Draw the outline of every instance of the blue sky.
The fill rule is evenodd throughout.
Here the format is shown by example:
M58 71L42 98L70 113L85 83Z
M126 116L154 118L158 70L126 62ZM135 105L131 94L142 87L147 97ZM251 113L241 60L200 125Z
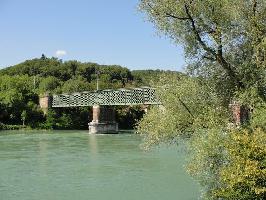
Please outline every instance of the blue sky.
M31 58L40 57L43 52L47 57L56 56L64 60L78 60L84 62L96 62L100 64L115 64L125 66L131 69L157 69L182 70L185 63L182 48L174 45L171 41L163 36L159 37L152 24L146 21L144 15L137 11L138 0L35 0L0 0L0 68L6 67Z

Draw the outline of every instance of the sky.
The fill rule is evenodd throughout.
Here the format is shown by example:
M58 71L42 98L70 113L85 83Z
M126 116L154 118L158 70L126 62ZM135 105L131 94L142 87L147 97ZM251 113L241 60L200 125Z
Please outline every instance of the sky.
M0 0L0 68L7 67L24 61L28 59L39 57L44 54L48 57L58 57L64 61L69 60L77 60L83 62L95 62L101 64L111 64L120 65L132 69L155 69L174 70L181 71L185 64L182 47L176 45L169 39L162 35L160 36L152 24L145 19L145 15L137 10L138 0L30 0Z

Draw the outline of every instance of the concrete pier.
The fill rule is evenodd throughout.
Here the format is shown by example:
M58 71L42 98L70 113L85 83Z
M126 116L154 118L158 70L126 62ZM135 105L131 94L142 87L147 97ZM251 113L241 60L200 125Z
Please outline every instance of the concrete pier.
M89 129L89 133L95 134L100 133L117 133L118 131L118 123L116 123L115 118L115 112L113 108L109 106L104 106L94 105L93 108L93 120L88 125Z

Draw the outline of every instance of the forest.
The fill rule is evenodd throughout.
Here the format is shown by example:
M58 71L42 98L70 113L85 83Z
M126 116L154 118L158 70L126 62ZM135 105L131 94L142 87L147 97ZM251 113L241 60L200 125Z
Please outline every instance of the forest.
M117 65L100 65L96 63L84 63L74 60L64 62L61 60L53 57L49 58L43 55L39 58L31 59L16 65L5 68L0 70L0 129L17 129L22 128L47 129L87 129L88 122L91 121L92 113L90 107L71 108L49 109L47 115L44 115L38 104L39 100L39 96L50 94L70 93L75 92L96 90L96 81L98 75L99 77L99 89L105 89L128 88L143 86L149 86L152 81L157 82L161 74L182 74L178 72L155 70L129 70L128 68ZM132 129L136 123L143 115L143 110L138 106L116 106L116 115L117 121L122 129Z

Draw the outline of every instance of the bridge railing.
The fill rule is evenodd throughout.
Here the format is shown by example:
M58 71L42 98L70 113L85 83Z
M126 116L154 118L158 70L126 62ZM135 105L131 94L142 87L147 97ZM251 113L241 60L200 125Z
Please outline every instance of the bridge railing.
M105 105L139 105L144 104L148 105L155 104L160 104L159 100L156 98L155 89L148 87L143 87L139 88L126 89L108 90L102 90L86 92L75 93L71 94L67 94L53 95L52 107L74 107L82 106Z

